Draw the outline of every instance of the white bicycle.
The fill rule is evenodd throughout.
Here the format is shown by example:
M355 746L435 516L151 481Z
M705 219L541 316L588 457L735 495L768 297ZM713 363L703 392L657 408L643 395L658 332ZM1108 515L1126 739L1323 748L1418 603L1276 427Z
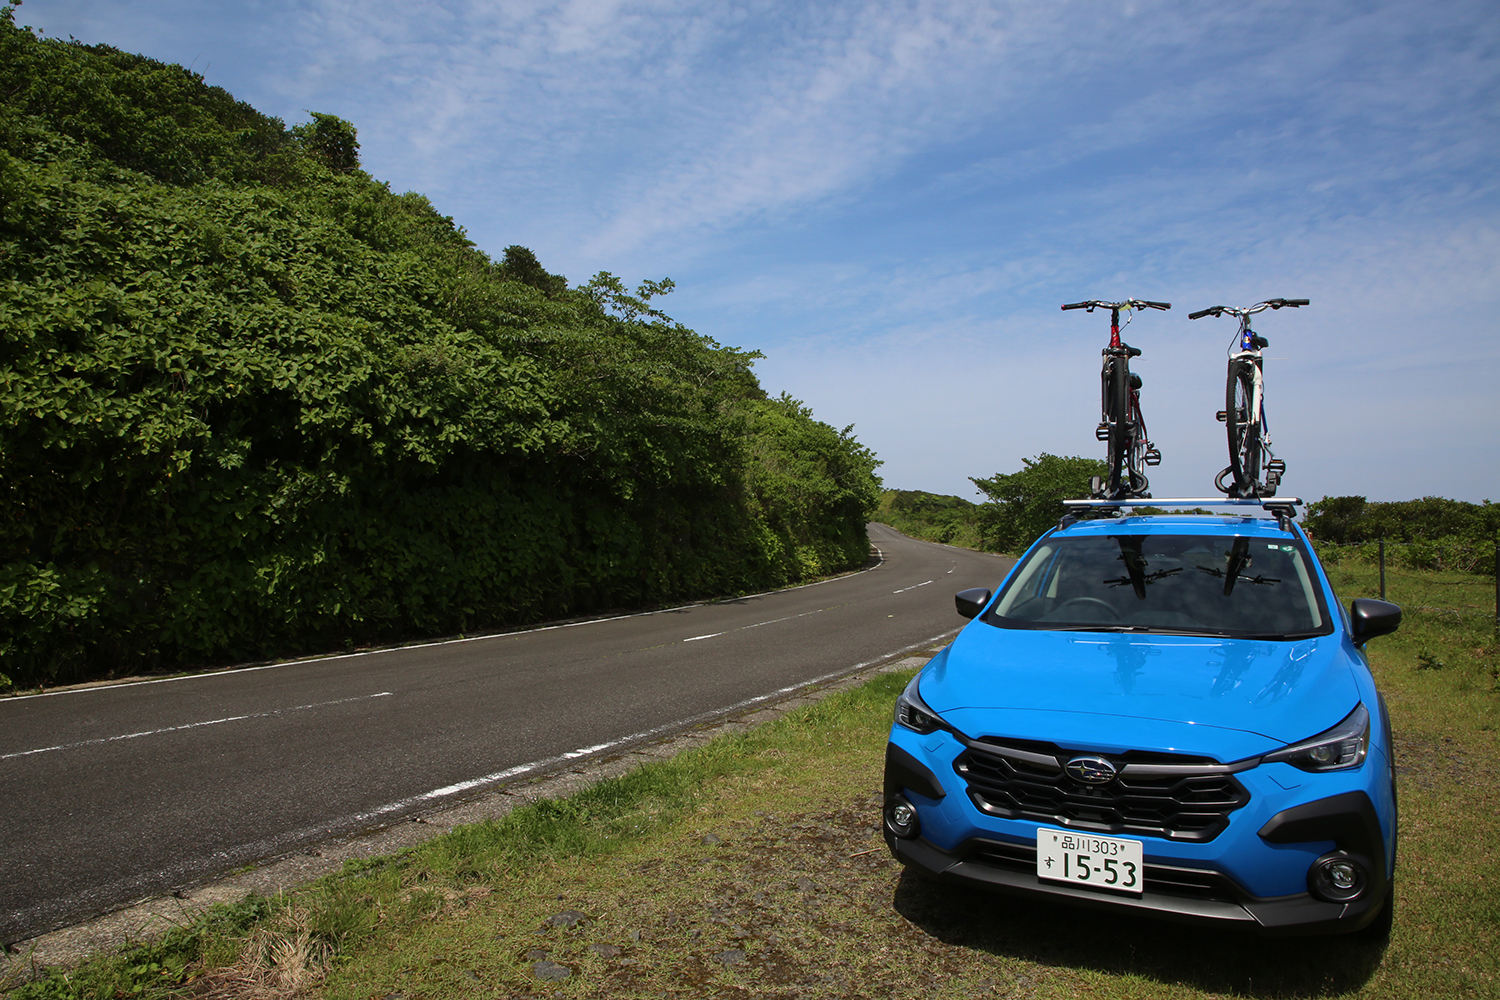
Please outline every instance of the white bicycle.
M1308 305L1310 300L1277 298L1264 301L1247 308L1216 306L1189 314L1189 319L1230 314L1239 319L1239 330L1230 348L1226 385L1226 409L1217 413L1217 419L1226 424L1231 464L1216 477L1215 484L1219 491L1236 498L1274 497L1285 471L1285 462L1274 457L1264 409L1263 350L1269 343L1250 328L1250 317L1265 310Z

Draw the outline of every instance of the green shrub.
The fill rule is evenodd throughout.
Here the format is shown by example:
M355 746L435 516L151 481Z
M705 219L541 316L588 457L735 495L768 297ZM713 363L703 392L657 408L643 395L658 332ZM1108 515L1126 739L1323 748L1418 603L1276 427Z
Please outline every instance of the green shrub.
M989 499L981 508L978 520L982 549L989 551L1019 553L1058 522L1064 511L1060 501L1089 496L1091 477L1106 474L1105 462L1079 457L1061 457L1043 453L1035 459L1023 459L1023 469L1013 474L999 474L988 479L970 479Z
M644 282L633 294L607 272L574 289L517 245L494 263L420 194L396 194L358 168L354 126L326 114L288 130L185 70L111 49L35 38L5 10L0 19L0 663L20 687L179 664L276 656L775 586L860 564L866 555L863 527L878 487L871 453L791 399L767 400L749 367L758 355L718 345L652 307L672 282Z

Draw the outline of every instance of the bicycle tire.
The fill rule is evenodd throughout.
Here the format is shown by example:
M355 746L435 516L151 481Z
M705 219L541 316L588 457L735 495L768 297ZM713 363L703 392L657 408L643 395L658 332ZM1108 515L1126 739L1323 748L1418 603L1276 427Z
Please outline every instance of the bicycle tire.
M1122 357L1109 359L1105 364L1104 382L1105 418L1108 429L1106 499L1115 500L1122 499L1126 491L1121 484L1121 474L1130 444L1128 366L1127 360Z
M1149 480L1144 471L1145 465L1146 437L1138 415L1134 415L1129 424L1130 441L1127 451L1126 470L1129 482L1128 496L1144 496L1149 489Z
M1260 469L1261 451L1260 414L1252 411L1255 374L1252 361L1245 360L1230 361L1226 387L1226 424L1231 469L1235 485L1235 497L1250 497L1256 494Z

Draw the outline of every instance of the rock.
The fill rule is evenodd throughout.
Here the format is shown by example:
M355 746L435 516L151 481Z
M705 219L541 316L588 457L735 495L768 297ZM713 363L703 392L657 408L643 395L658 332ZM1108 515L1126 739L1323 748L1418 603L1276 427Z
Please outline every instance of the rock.
M722 843L722 839L712 833L707 833L700 838L700 842L705 845L716 845Z
M746 954L743 950L735 949L731 949L715 954L714 959L727 966L741 964L746 961Z
M539 979L552 982L560 982L570 977L573 972L570 968L548 961L537 961L533 966L533 972Z
M527 951L525 956L528 960L535 961L541 961L549 958L549 952L541 949L532 949Z
M588 919L585 914L574 910L567 910L548 918L546 922L550 926L562 928L570 928L588 923Z
M590 946L590 950L599 957L607 959L615 957L621 954L621 948L607 943L597 943Z

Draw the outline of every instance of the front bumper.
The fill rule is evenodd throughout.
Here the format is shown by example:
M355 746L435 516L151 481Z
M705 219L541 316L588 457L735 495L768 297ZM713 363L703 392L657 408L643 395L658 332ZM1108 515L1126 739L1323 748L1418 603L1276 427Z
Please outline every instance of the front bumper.
M1017 896L1193 923L1236 927L1267 934L1351 933L1371 923L1382 911L1390 892L1384 838L1373 803L1364 791L1350 791L1284 808L1240 836L1253 839L1256 849L1284 854L1285 863L1304 873L1311 858L1333 849L1359 858L1371 872L1371 882L1359 898L1349 902L1327 902L1305 891L1273 896L1257 896L1235 878L1233 858L1221 854L1231 836L1213 845L1167 844L1145 839L1146 891L1137 896L1040 879L1036 873L1036 823L996 820L978 813L957 781L944 782L918 758L893 742L887 749L885 792L887 818L897 796L915 805L919 823L914 837L897 837L888 821L882 825L887 844L896 860L942 880L973 885ZM931 820L938 835L929 838L919 821ZM952 838L947 845L936 842L943 833ZM973 821L955 825L956 814Z

